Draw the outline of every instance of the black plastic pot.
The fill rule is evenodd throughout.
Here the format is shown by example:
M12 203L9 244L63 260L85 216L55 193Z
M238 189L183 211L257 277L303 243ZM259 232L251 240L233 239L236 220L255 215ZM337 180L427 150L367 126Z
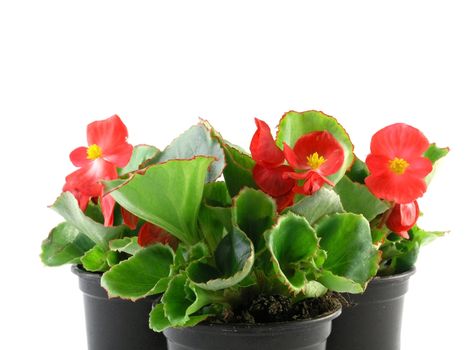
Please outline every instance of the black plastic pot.
M341 316L333 324L333 329L328 341L327 350L400 350L400 336L402 321L404 296L408 289L409 278L416 272L412 270L401 274L385 277L378 277L370 282L365 292L361 295L343 295L353 306L344 309Z
M116 298L108 299L107 293L100 285L101 274L86 272L77 266L73 266L71 271L79 277L79 286L84 295L84 302L87 334L88 350L167 350L165 337L160 333L156 333L149 329L149 313L155 298L147 298L134 302Z
M326 340L331 331L331 324L333 319L340 315L341 311L340 309L330 314L313 320L285 322L253 325L236 325L232 324L220 325L216 324L208 325L200 325L190 328L175 328L167 329L164 333L167 338L168 346L168 350L257 350L261 349L270 350L326 350Z

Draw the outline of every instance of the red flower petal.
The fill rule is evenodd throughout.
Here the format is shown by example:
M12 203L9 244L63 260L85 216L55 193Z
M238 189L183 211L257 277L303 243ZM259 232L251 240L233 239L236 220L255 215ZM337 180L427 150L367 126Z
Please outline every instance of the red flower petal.
M138 234L138 244L143 247L146 247L153 244L159 243L171 245L170 246L175 249L177 247L178 243L175 237L171 235L163 229L150 223L146 223L142 225Z
M429 142L420 130L406 124L398 123L383 128L373 135L371 142L371 153L378 155L383 155L393 160L396 157L406 159L409 163L413 159L421 156L429 147Z
M128 211L122 207L121 208L121 213L123 220L124 224L128 226L129 228L133 230L136 229L139 219L137 216Z
M295 193L292 191L289 192L279 197L275 197L277 207L277 211L280 213L281 212L286 208L292 205L293 205Z
M416 201L405 204L396 204L392 210L386 222L386 226L393 232L404 238L408 239L410 238L408 232L415 224L419 216L419 209L417 201Z
M124 143L116 147L110 152L104 152L103 154L103 158L107 161L114 164L118 167L122 168L126 166L130 160L132 155L133 150L133 146L127 143Z
M419 158L411 160L410 165L406 168L406 173L420 178L425 178L433 169L433 167L431 161L426 158L422 157Z
M387 173L376 175L371 174L364 180L369 189L376 197L402 204L411 202L422 196L426 190L426 184L425 179L412 176L409 174L397 175L388 171Z
M295 184L295 180L288 178L284 178L284 174L288 172L293 172L293 169L288 166L284 165L277 167L273 168L269 168L257 163L253 169L253 177L256 183L262 191L274 197L278 197L283 195L291 191Z
M389 171L389 165L390 159L385 156L379 155L369 154L366 159L366 163L368 167L369 171L372 175L376 175L385 174Z
M257 129L251 140L250 149L253 159L258 163L268 166L277 166L281 165L284 161L284 156L282 152L275 142L272 136L271 131L269 127L265 122L255 118Z
M334 183L332 182L324 176L318 173L313 171L312 173L311 171L303 186L303 189L304 193L310 195L314 193L320 189L324 184L324 183L328 183L329 185L334 186Z
M338 141L332 136L332 134L326 131L318 131L306 134L299 138L295 144L294 148L294 152L300 163L308 165L307 157L311 156L315 152L320 156L324 157L325 161L318 169L321 174L330 175L338 171L342 165L344 160L344 152L342 147Z
M293 171L287 171L289 172L284 172L283 177L284 178L290 178L296 180L303 180L309 177L309 172L310 171L297 173Z
M87 158L87 148L85 147L80 147L73 150L70 154L70 159L73 164L77 167L82 167L90 164L91 160Z
M114 217L114 213L115 201L111 195L105 195L101 197L101 205L102 213L104 217L104 225L107 226L111 226L113 225Z
M64 186L63 187L63 192L71 192L78 202L80 209L84 212L87 208L89 201L91 198L90 196L86 195L81 192L74 186L72 182L66 182Z
M375 196L402 204L412 202L423 195L426 190L425 178L432 170L432 165L430 161L422 156L429 146L429 142L419 130L406 124L399 123L391 125L380 130L372 137L371 146L371 154L367 157L366 161L371 175L364 181Z
M109 180L116 179L118 176L116 168L113 164L109 163L102 159L97 159L88 165L77 170L66 177L66 181L68 188L72 188L90 197L97 197L101 196L103 185L99 182L102 180Z
M127 129L125 125L117 115L115 115L107 119L90 123L87 128L87 133L88 145L96 144L102 149L103 155L112 155L116 149L126 142L128 135Z
M284 142L283 146L284 148L284 155L291 167L298 170L303 170L310 169L305 156L305 161L303 158L299 158L296 154L293 149Z
M288 177L297 180L305 180L303 186L295 186L293 191L298 194L310 195L318 190L326 183L331 186L335 186L335 184L323 175L318 172L313 170L308 170L310 171L299 173L291 172L287 172L283 174L284 177Z

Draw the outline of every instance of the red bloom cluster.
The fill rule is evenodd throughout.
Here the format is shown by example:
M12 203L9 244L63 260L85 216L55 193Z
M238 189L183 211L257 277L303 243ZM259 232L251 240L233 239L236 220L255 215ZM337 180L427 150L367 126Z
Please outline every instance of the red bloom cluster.
M366 161L370 174L365 180L366 185L375 196L395 203L393 208L386 222L387 227L402 237L409 238L407 231L416 224L419 214L417 199L423 195L427 187L425 178L432 170L432 165L429 159L425 158L423 154L429 148L429 143L425 136L417 129L406 124L398 123L386 127L377 132L371 139L371 154L367 157Z
M283 152L276 144L272 136L270 128L265 122L255 118L257 129L251 141L250 148L252 158L257 162L253 170L253 176L256 183L261 190L276 199L279 212L288 206L293 204L295 180L284 175L294 170L289 166L284 165L285 157Z
M303 186L296 187L295 192L307 195L312 194L321 188L325 182L333 187L335 184L325 177L331 175L338 171L342 165L344 160L344 152L338 141L327 131L318 131L304 135L297 140L293 149L284 143L284 150L285 156L288 162L294 169L305 171L300 173L290 172L286 175L297 180L304 180Z
M71 152L70 157L73 164L80 168L66 177L66 182L62 190L72 192L84 212L90 199L96 200L100 198L102 210L105 221L105 225L110 226L113 224L113 211L115 204L114 200L111 196L103 194L104 188L101 182L103 180L110 180L118 178L117 167L122 167L126 166L130 159L132 154L133 147L127 143L128 132L126 127L118 116L115 115L105 120L96 121L88 125L87 132L88 147L80 147Z
M273 138L269 126L263 121L255 119L257 129L251 141L250 150L253 158L256 162L253 172L254 180L261 190L275 198L280 211L293 204L294 194L300 194L311 195L326 183L334 185L326 176L332 175L340 169L344 160L344 152L338 141L327 131L312 132L302 136L297 141L293 149L284 143L284 151L280 149ZM303 184L299 186L297 180L303 180ZM284 164L286 159L289 165Z

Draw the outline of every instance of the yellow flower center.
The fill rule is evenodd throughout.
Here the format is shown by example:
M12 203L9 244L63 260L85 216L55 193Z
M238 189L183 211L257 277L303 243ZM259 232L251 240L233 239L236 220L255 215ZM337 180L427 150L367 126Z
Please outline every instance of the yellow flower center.
M401 175L405 173L406 169L410 164L405 160L404 159L395 157L395 158L389 161L389 166L390 170L399 175Z
M311 169L316 170L327 160L322 156L321 156L316 152L315 152L311 155L307 156L307 162Z
M94 160L100 158L102 155L102 150L97 144L93 144L87 148L87 159Z

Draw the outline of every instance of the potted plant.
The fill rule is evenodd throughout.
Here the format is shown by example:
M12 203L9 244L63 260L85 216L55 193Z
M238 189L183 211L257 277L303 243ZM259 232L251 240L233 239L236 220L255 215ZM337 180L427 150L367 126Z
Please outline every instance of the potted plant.
M415 271L414 266L421 247L444 234L444 232L426 231L416 225L420 212L417 200L426 190L438 161L448 153L449 148L438 148L435 143L430 144L424 135L417 129L408 125L399 123L385 127L374 135L371 141L371 152L366 159L365 163L357 159L345 178L336 185L335 190L340 195L343 206L346 211L363 213L370 222L373 241L378 247L381 258L377 276L362 295L345 295L351 307L345 309L342 316L333 324L333 331L328 343L328 349L337 350L396 350L400 348L400 335L404 296L408 289L408 281Z
M164 337L147 329L147 314L152 308L154 297L144 298L135 303L121 299L108 299L107 293L100 285L101 274L120 261L126 259L147 243L148 234L143 221L135 217L115 203L112 197L105 195L101 181L128 177L130 173L138 169L141 163L155 156L159 150L151 146L142 145L133 147L127 141L128 132L125 126L117 115L107 119L89 124L87 129L88 147L80 147L71 152L70 159L79 169L67 176L63 192L51 207L66 220L53 228L42 244L41 260L48 266L58 266L66 264L73 264L72 270L79 278L79 285L84 294L84 299L88 345L89 350L122 349L166 349L166 342Z
M155 302L149 316L149 327L166 335L169 349L290 349L325 349L332 321L341 311L335 292L361 293L377 271L380 258L372 239L369 221L360 213L345 212L338 194L331 188L342 179L354 161L353 146L345 130L335 119L320 112L311 111L306 113L289 112L281 119L275 140L267 124L257 119L257 128L250 145L251 155L228 142L204 120L177 138L166 148L125 178L104 181L104 195L113 198L121 208L143 221L153 236L148 245L133 250L130 257L111 266L103 275L101 283L111 297L138 300L161 294L160 300ZM160 241L160 236L173 238L175 244L170 245Z

